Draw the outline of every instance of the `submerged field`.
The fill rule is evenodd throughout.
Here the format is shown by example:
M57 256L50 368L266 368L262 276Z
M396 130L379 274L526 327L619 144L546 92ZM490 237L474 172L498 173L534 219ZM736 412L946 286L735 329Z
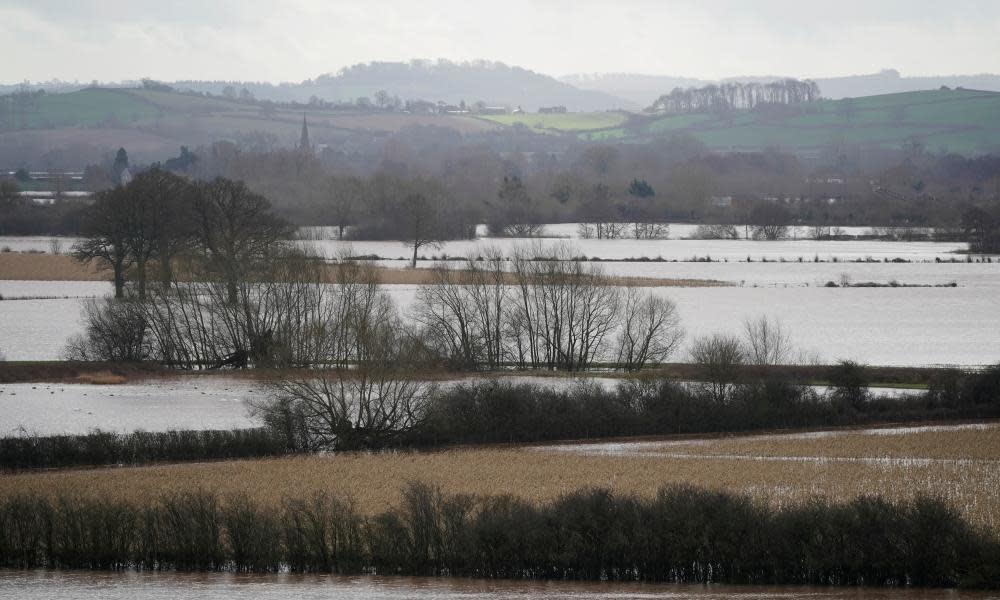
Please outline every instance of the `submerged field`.
M748 494L779 506L820 496L840 501L871 493L889 499L909 499L922 492L946 500L976 524L1000 530L1000 423L982 425L704 438L650 443L592 444L506 448L471 448L421 453L348 454L260 460L0 475L0 496L13 493L74 494L140 501L183 490L204 490L227 494L246 493L258 502L275 506L288 497L305 497L321 490L355 499L362 512L371 515L398 505L406 482L421 481L440 486L446 493L509 494L541 503L582 487L593 486L650 496L665 484L682 483Z

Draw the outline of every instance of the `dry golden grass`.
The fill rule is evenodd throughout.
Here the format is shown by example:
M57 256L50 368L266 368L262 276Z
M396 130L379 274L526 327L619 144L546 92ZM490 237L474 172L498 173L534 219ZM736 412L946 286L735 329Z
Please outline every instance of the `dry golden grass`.
M112 275L110 271L100 269L95 261L83 265L68 255L14 253L0 253L0 280L75 281L111 281ZM715 287L732 285L727 282L714 280L653 278L639 277L609 277L604 280L609 285L629 287ZM378 268L381 283L388 285L416 285L434 283L435 279L430 269L383 268ZM326 265L327 281L336 282L338 269L336 265Z
M734 436L711 440L708 444L702 440L682 440L651 444L642 451L666 455L730 456L735 455L768 458L810 458L884 460L906 460L910 459L941 460L1000 461L1000 424L990 424L893 429L888 428L780 435L762 435Z
M99 270L95 261L84 265L67 255L38 254L5 252L0 254L0 279L9 280L56 281L111 281L111 272Z
M107 371L99 371L97 372L81 373L75 378L76 382L80 383L96 385L118 385L123 384L129 380L127 377Z
M816 495L841 500L872 493L893 499L905 499L922 492L949 500L974 522L1000 531L1000 467L997 425L982 429L906 434L895 437L854 434L815 439L775 436L770 444L754 437L707 440L687 445L701 447L705 454L672 454L592 455L569 452L566 447L459 449L430 453L352 454L128 468L0 475L0 495L31 491L53 494L73 492L140 501L167 492L197 488L227 493L245 492L266 504L278 504L284 497L308 495L321 490L355 497L364 512L374 513L399 503L401 486L412 479L436 484L449 493L495 494L509 493L535 501L548 500L580 487L597 486L649 496L664 484L683 483L752 494L776 505L805 500ZM889 456L914 460L761 460L762 450L784 457L797 450L799 455L851 458Z

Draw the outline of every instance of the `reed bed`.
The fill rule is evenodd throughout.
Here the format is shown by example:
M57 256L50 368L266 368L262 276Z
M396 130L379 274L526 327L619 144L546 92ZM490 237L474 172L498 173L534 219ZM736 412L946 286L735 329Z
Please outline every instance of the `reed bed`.
M111 281L111 271L101 270L96 262L82 263L67 255L24 253L0 253L0 280L65 281ZM626 287L708 287L731 286L730 282L704 279L658 278L649 277L608 277L602 280L606 285ZM380 283L387 285L415 285L432 284L436 282L433 269L410 269L378 267ZM337 281L338 267L329 263L326 267L325 280L333 284Z
M369 516L400 505L405 482L420 480L439 487L446 493L485 496L507 493L533 503L548 502L572 490L594 486L649 498L663 485L690 484L713 490L747 494L771 507L780 507L820 497L835 501L847 501L871 493L888 500L905 501L923 493L944 500L975 525L1000 532L1000 465L996 427L953 431L901 433L897 436L852 434L811 439L803 436L749 436L688 442L683 451L589 454L585 443L576 451L566 451L567 447L471 448L431 452L357 453L127 468L0 475L0 497L20 493L36 493L51 497L72 492L114 501L146 502L167 492L201 490L227 495L244 495L267 507L279 506L286 498L306 498L318 492L353 496L361 513ZM766 456L799 458L795 460L764 460Z

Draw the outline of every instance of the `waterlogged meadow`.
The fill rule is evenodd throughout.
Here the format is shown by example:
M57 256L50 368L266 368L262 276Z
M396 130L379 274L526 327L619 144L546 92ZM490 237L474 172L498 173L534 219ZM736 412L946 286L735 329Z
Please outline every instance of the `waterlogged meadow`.
M1000 277L980 279L972 273L967 278L981 283L941 288L829 288L791 284L787 287L773 285L757 287L651 288L653 292L674 301L688 340L704 334L739 331L744 319L767 314L781 317L801 360L833 361L846 358L877 365L921 366L939 364L977 366L1000 361L1000 314L996 292L1000 287ZM28 282L0 281L0 295L52 298L44 299L0 301L0 346L8 360L61 360L69 338L82 330L81 312L83 297L110 291L110 284L90 282ZM406 315L416 298L418 286L392 284L385 289ZM606 272L617 274L624 264L607 264ZM967 265L927 265L928 268L953 269ZM968 266L994 269L1000 274L1000 264ZM778 272L783 266L769 264L765 266ZM685 360L683 348L674 359Z
M146 431L226 429L252 427L257 424L248 413L248 400L263 393L260 386L251 381L221 377L155 379L141 382L120 384L33 383L0 384L0 436L82 434L95 429L119 432Z
M821 497L845 502L861 495L877 495L890 500L909 500L922 493L945 500L973 523L1000 532L1000 424L971 427L916 427L899 430L842 430L819 434L786 434L721 437L709 436L651 442L456 449L425 453L354 453L248 461L59 472L11 474L0 477L0 497L15 492L56 495L74 492L110 500L147 501L165 490L206 490L225 495L245 494L266 506L279 506L285 498L306 498L320 491L354 499L361 513L371 514L400 505L404 483L416 480L436 485L449 494L491 495L509 493L531 502L547 502L573 490L595 486L651 498L665 484L688 484L749 495L777 507Z

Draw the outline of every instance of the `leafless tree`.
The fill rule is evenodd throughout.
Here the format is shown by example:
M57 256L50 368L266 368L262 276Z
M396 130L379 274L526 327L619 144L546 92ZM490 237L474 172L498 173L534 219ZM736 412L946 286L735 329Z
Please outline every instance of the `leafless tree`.
M132 263L132 255L129 250L129 222L128 195L123 188L119 187L96 193L92 206L84 213L82 228L85 238L74 246L74 257L81 262L96 260L101 267L112 270L116 298L124 298L124 292L126 271Z
M194 206L198 221L198 242L205 255L209 269L223 279L227 286L227 302L236 303L238 299L238 287L241 281L246 281L260 263L280 244L291 237L290 226L271 212L270 204L266 198L249 190L244 183L219 178L209 183L201 184L194 197Z
M354 224L364 200L365 186L361 179L354 177L337 178L332 177L327 180L327 192L332 220L338 231L338 239L345 240L345 229Z
M628 288L624 295L622 306L622 323L619 334L617 360L620 367L628 371L636 371L648 364L662 363L679 347L683 335L675 304L667 298L648 292L642 292L637 288Z
M434 281L418 290L417 301L414 311L414 318L422 327L428 343L453 366L465 369L495 369L501 365L507 352L505 345L505 325L511 291L505 280L506 275L502 253L496 249L487 249L479 259L468 258L461 271L442 266L433 270Z
M270 426L295 430L304 447L312 449L347 450L384 447L390 445L422 422L428 398L433 390L433 385L413 379L411 366L415 364L406 339L409 334L398 316L393 312L377 314L377 321L354 325L351 369L341 367L275 383L272 397L255 405L255 409Z
M789 228L791 221L791 213L784 205L776 202L763 202L754 206L749 215L750 224L752 228L752 235L753 239L773 241L783 239L788 236Z
M136 299L99 298L85 301L82 310L82 318L85 330L71 338L65 351L66 358L70 360L87 361L137 362L149 359L153 352L150 331L142 303Z
M734 240L739 238L739 233L736 227L730 224L702 224L697 227L695 231L694 237L698 239L732 239Z
M422 247L439 245L443 237L441 232L442 219L440 198L427 191L414 191L407 194L399 205L400 213L397 217L402 221L403 242L412 248L411 268L416 268L418 253Z
M765 315L753 319L747 318L744 322L744 338L747 360L752 364L759 366L780 365L786 362L791 352L791 339L778 319L772 319Z
M730 395L736 376L738 367L745 363L745 355L743 345L739 338L722 334L714 334L709 336L700 337L693 342L690 351L692 361L700 366L705 380L704 387L715 402L722 404L726 402Z

